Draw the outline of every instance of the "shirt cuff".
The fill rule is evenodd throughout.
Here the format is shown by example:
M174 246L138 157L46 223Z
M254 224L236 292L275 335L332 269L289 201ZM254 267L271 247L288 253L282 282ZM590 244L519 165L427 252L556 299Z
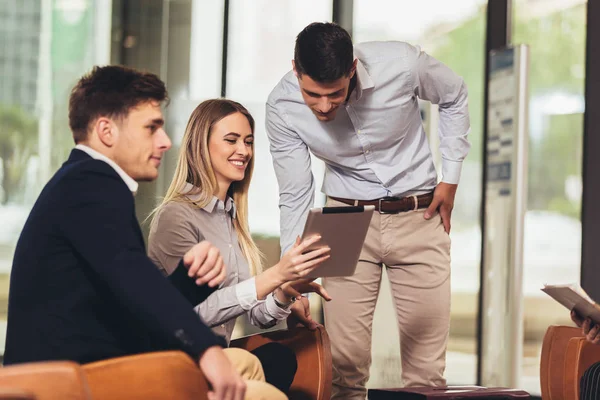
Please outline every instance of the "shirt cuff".
M257 298L255 278L253 277L251 278L239 283L235 286L236 292L236 296L239 303L243 310L247 311L254 307L258 302Z
M445 159L442 159L442 182L450 184L458 184L460 180L461 173L462 167L462 161L453 161Z
M283 309L276 305L274 298L273 299L274 294L272 293L267 296L265 303L266 309L269 315L270 315L277 320L281 320L286 319L290 315L291 311L290 309Z

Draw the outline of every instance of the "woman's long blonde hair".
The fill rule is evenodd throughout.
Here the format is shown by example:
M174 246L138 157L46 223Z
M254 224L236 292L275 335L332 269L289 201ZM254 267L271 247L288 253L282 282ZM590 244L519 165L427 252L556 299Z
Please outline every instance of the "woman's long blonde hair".
M195 207L201 208L207 205L218 192L218 185L215 173L212 166L208 143L211 131L215 124L227 116L239 112L247 118L253 134L255 125L253 117L240 103L225 99L211 99L203 102L197 106L190 116L182 142L174 176L165 196L160 205L154 210L153 223L157 211L166 204L172 201L186 202ZM232 197L236 207L236 217L232 222L237 232L242 251L248 262L252 276L262 272L262 254L251 237L248 222L248 192L253 170L254 156L249 159L243 180L234 182L230 186L227 194ZM185 183L191 183L194 187L191 192L183 193ZM193 201L189 199L187 195L200 195L199 200Z

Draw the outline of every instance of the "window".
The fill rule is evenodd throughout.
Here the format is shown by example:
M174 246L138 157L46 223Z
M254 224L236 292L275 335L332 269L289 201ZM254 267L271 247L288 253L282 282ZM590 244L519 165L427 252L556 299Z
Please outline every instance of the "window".
M481 241L479 216L481 199L481 187L484 71L485 33L485 0L465 0L450 2L442 0L428 0L410 3L384 0L354 0L354 43L375 40L398 40L421 46L423 50L443 62L464 78L469 90L469 103L471 130L469 137L472 147L463 165L461 179L452 216L452 301L450 335L447 357L446 378L450 384L472 384L476 383L477 349L476 333ZM400 386L399 338L396 331L389 328L389 320L395 320L395 313L388 285L383 281L374 320L373 355L369 387ZM424 102L422 114L434 156L437 156L436 108Z
M248 2L240 0L231 0L230 5L227 74L227 97L240 102L249 109L256 122L255 157L254 178L250 187L249 200L249 223L253 233L279 237L278 187L269 151L269 146L265 128L265 104L269 94L283 76L290 70L296 36L304 27L312 22L331 20L332 1L312 0L282 2L263 0ZM317 185L317 199L321 198L320 189L324 169L321 163L313 160L313 171ZM278 246L278 238L272 244Z
M45 8L40 0L10 2L0 15L2 34L3 57L0 61L0 174L0 218L3 222L3 227L0 231L0 347L0 354L4 351L9 276L15 246L24 223L39 192L50 176L64 160L73 145L67 121L68 94L77 77L83 74L95 63L107 63L108 60L93 59L89 50L94 48L97 40L92 34L96 15L94 5L86 1L52 2L53 8ZM98 32L110 32L110 26L100 26Z
M569 312L539 290L546 283L568 283L579 282L581 254L581 233L580 214L581 208L584 94L585 71L586 5L584 0L573 0L551 3L527 0L518 0L515 5L513 43L526 43L530 48L529 91L529 187L524 239L524 319L525 333L522 363L521 387L533 394L540 394L539 372L541 345L546 328L552 324L570 324Z

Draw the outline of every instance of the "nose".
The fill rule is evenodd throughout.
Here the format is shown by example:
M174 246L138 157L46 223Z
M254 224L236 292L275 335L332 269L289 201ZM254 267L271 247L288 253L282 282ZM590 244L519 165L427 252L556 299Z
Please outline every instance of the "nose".
M247 157L249 153L248 145L243 141L239 140L241 141L238 141L238 145L236 147L236 153L242 156Z
M330 101L328 97L324 97L319 100L319 104L318 106L319 112L323 113L327 113L332 110L333 105Z
M157 143L158 147L163 151L167 151L168 150L172 147L172 143L166 132L162 127L160 130L161 131L156 133Z

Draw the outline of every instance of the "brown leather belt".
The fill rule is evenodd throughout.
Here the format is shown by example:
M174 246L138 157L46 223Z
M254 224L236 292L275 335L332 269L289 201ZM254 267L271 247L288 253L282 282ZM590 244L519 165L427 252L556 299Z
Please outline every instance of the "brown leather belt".
M426 208L430 205L433 199L433 192L417 196L409 196L401 198L388 197L372 200L354 200L329 196L331 199L353 206L362 206L371 205L375 206L375 211L379 212L382 214L395 214L419 209Z

